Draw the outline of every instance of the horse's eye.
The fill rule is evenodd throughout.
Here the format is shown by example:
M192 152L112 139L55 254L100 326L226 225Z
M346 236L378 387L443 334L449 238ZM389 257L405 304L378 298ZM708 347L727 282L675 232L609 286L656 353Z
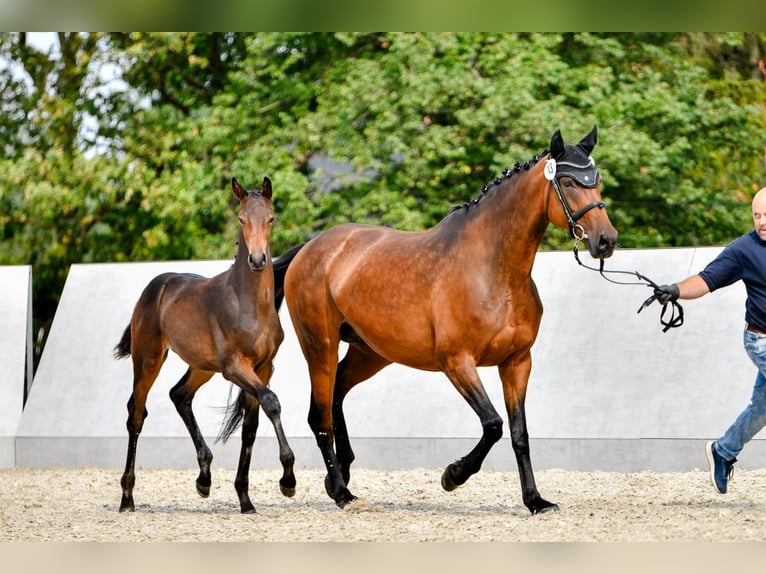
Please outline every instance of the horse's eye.
M238 217L238 221L240 225L244 225L244 218L240 217Z
M272 225L274 222L275 218L273 216L271 217L270 217L268 221L269 225Z
M562 183L564 187L570 188L575 187L575 185L572 179L567 177L562 179Z

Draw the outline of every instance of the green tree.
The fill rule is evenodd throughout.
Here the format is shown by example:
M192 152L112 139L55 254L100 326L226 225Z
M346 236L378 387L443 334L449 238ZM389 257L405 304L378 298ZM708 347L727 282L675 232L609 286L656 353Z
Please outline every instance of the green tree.
M623 248L723 244L749 227L748 202L765 181L766 85L758 62L764 58L765 33L648 33L644 34L578 33L173 33L57 34L58 53L39 52L22 33L1 33L0 44L0 136L0 263L31 263L34 267L35 323L44 331L51 318L71 262L232 257L236 227L228 182L233 175L249 186L268 176L274 181L277 220L272 239L275 254L343 221L369 222L418 231L435 225L454 205L470 200L499 172L544 150L556 128L574 142L598 123L601 137L594 154L604 178L603 193ZM550 228L543 249L571 248L565 231Z

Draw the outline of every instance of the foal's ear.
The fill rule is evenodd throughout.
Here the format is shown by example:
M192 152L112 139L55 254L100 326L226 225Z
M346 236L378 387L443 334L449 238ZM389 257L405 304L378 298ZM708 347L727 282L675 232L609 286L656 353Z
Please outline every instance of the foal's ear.
M265 197L270 200L272 199L272 185L271 181L268 177L264 177L264 179L262 183L261 194Z
M598 130L597 125L594 125L590 133L582 139L578 146L586 155L590 155L592 151L596 145L598 138Z
M564 142L560 130L557 130L552 136L549 148L551 157L554 159L560 159L564 155L565 151Z
M241 202L248 194L246 190L241 186L234 176L232 179L232 188L234 196Z

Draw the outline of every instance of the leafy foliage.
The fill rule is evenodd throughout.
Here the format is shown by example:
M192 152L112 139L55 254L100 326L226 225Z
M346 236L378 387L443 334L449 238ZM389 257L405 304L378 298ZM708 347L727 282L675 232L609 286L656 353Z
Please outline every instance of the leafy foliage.
M70 263L83 262L232 257L235 229L229 183L231 176L253 186L266 174L274 181L278 220L272 237L276 254L328 227L348 220L416 230L433 226L455 205L468 200L503 169L543 151L557 128L568 142L577 140L598 123L601 137L594 154L604 178L603 194L623 248L722 244L750 228L749 201L765 181L766 85L757 60L764 58L766 35L753 33L542 34L524 33L300 33L58 34L58 56L30 46L24 33L1 33L0 38L0 252L0 264L31 263L34 267L35 320L43 330L52 317ZM551 228L544 241L545 250L570 247L566 232Z

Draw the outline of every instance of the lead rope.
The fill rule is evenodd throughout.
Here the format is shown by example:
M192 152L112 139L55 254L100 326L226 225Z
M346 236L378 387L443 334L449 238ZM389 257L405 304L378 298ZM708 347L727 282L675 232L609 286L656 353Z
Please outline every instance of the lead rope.
M599 268L586 265L580 260L578 250L579 243L588 237L582 225L578 224L577 220L590 210L596 208L606 208L603 201L594 202L586 206L575 213L572 212L559 186L556 176L557 164L555 159L551 158L546 161L544 168L544 176L550 183L546 200L546 211L547 211L551 188L554 189L563 209L568 222L570 233L574 240L573 252L576 260L579 265L587 269L598 272L605 280L618 285L644 285L653 289L660 288L654 281L636 271L604 270L604 259L601 257ZM676 301L670 301L663 304L660 316L660 322L665 333L672 328L680 327L684 321L683 307ZM630 282L617 281L607 277L607 273L614 274L633 275L640 281ZM652 294L643 303L636 312L639 313L645 308L651 305L657 298L656 294ZM670 318L666 320L666 313L670 305Z
M644 285L656 290L659 286L652 280L637 271L609 270L604 269L604 258L600 259L599 269L585 264L579 259L578 245L586 236L584 229L581 225L577 224L573 227L574 246L573 251L576 260L579 265L587 269L598 272L603 278L611 283L621 285ZM682 306L676 301L671 301L663 304L660 316L660 322L663 327L663 332L667 332L670 328L677 328L683 325L684 319L684 314ZM635 276L638 280L630 282L626 281L616 281L605 274L618 274ZM636 312L639 313L645 308L651 305L657 298L656 294L651 294L643 303ZM670 317L666 320L666 314L670 306Z

